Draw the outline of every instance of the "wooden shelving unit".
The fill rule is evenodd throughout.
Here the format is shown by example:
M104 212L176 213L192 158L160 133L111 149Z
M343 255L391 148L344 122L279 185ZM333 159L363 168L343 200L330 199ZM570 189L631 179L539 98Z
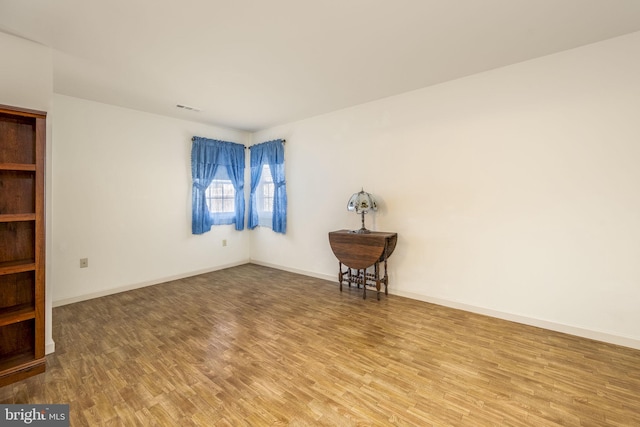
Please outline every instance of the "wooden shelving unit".
M0 387L43 372L45 368L44 318L45 284L44 180L45 134L46 113L0 105Z

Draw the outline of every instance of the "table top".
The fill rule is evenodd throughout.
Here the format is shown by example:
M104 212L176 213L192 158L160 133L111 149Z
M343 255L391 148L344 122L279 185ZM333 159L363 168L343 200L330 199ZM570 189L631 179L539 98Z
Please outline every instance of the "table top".
M329 240L332 250L337 258L348 267L356 269L364 269L378 262L383 261L393 253L397 242L397 233L391 232L382 232L372 231L368 233L358 233L348 230L337 230L329 233Z

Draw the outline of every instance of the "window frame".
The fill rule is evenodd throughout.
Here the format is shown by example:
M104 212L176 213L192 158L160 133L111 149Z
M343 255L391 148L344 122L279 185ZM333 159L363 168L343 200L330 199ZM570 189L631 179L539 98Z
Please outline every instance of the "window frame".
M221 221L233 220L235 217L235 189L230 179L214 178L205 191L205 197L208 209L212 219L216 218ZM214 193L217 186L221 192L221 197L217 197ZM217 210L215 205L222 206L222 210Z
M258 226L271 227L273 220L273 208L275 192L275 186L269 164L263 164L262 167L261 174L256 191L256 197L258 217Z

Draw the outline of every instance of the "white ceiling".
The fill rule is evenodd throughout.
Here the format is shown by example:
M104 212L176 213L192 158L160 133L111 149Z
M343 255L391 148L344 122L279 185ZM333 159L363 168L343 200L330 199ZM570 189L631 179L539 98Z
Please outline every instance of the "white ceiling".
M0 0L0 31L32 40L53 48L54 92L169 116L253 131L355 105L640 30L640 0L207 0ZM185 111L175 107L177 103L200 108L201 112Z

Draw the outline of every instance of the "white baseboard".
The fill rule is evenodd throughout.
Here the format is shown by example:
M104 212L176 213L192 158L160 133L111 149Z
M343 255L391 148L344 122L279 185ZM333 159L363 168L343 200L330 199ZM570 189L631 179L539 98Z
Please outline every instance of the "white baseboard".
M82 295L66 299L54 301L52 303L52 307L57 307L110 295L150 286L194 276L241 265L249 263L249 259L235 263L227 264L211 268L194 271L173 276L156 279L151 281L147 281L101 291Z
M600 331L596 331L549 321L509 313L466 304L453 301L430 297L414 293L399 291L393 291L390 289L391 294L448 307L488 316L514 322L581 337L636 349L640 349L640 340L628 337L616 335Z
M251 259L250 263L280 270L307 276L330 281L337 283L337 275L328 275L320 273L316 273L287 267L263 262Z
M596 331L563 324L514 314L475 306L443 299L435 298L415 293L400 291L389 288L390 294L470 312L485 315L496 318L563 333L640 350L640 340L628 337L616 335L600 331ZM333 282L337 282L337 275L329 275L304 271L257 261L251 259L251 263L295 273L326 280Z
M53 341L49 341L51 342L47 342L45 346L45 353L46 355L51 354L55 352L55 342Z
M390 288L390 294L484 315L505 320L595 340L640 350L640 340L633 338L563 324L475 306L448 300L431 297L415 293L400 291ZM325 280L335 283L338 281L336 276L296 269L254 260L244 261L178 275L130 285L62 300L54 301L52 306L57 307L144 287L215 271L250 263ZM46 344L46 354L52 353L55 349L55 343L51 342Z

